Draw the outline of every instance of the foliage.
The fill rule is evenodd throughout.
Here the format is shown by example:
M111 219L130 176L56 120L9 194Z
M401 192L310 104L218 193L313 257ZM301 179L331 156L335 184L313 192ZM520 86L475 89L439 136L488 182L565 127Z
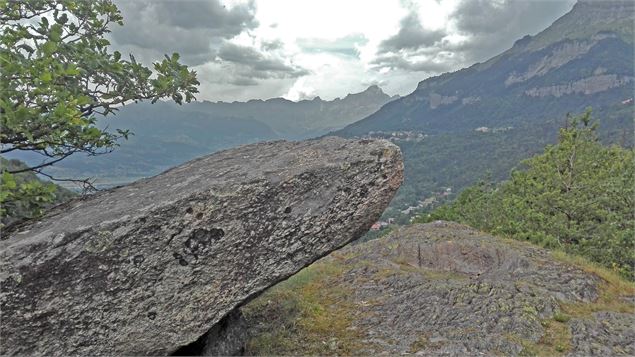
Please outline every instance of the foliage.
M8 174L8 171L3 171L0 177L0 202L4 202L0 210L3 220L8 217L22 216L28 218L41 214L44 207L55 199L55 187L52 183L46 184L36 180L22 182L16 181L15 175Z
M614 74L619 78L632 76L634 50L631 37L624 35L633 31L630 18L621 16L625 21L610 21L597 13L584 11L580 15L592 18L590 22L576 20L577 15L568 16L566 21L559 21L541 34L527 40L540 45L532 49L516 47L480 64L451 73L429 78L421 82L413 93L389 103L372 115L341 130L336 134L349 137L366 135L370 132L416 131L428 135L422 142L398 142L404 156L405 166L404 182L391 206L403 209L442 187L451 187L455 193L475 184L489 171L496 182L507 178L511 169L520 161L542 150L546 145L555 143L557 130L565 113L580 112L591 104L603 119L599 134L603 142L620 143L624 146L633 146L633 121L635 106L622 103L633 96L633 88L629 85L618 86L591 94L573 93L569 95L536 97L527 96L526 92L535 89L574 83L597 75L596 69L601 67L605 74ZM570 46L584 46L595 43L587 52L545 73L510 84L507 80L520 74L532 72L532 68L552 57L554 53L568 53ZM474 132L477 127L500 128L514 127L510 131L481 133ZM451 103L435 106L430 105L429 98L439 95L446 97ZM599 32L606 36L600 40L592 36ZM590 8L601 6L600 2L595 2Z
M592 114L588 111L582 115L571 119L566 127L560 129L558 143L547 147L544 152L523 162L523 168L512 172L510 180L498 185L482 182L464 191L455 201L418 220L448 219L463 222L484 230L534 242L549 248L556 248L581 255L610 268L631 279L635 278L633 267L635 263L635 219L634 215L635 151L615 146L604 146L598 142L596 134L597 124L590 118Z
M0 176L0 202L5 202L0 208L1 224L8 225L21 220L38 216L49 206L63 202L75 196L76 194L50 182L45 182L41 180L32 172L24 172L16 174L9 174L8 171L14 171L23 169L27 167L25 164L17 160L7 160L0 157L0 170L2 173Z
M580 302L566 303L561 301L562 314L575 318L590 318L594 313L602 311L611 311L631 314L635 313L633 304L629 301L628 297L635 295L635 282L624 280L623 276L618 275L614 269L608 269L598 264L578 255L570 255L560 251L553 251L551 255L555 259L566 264L573 265L582 270L588 273L593 274L601 278L601 283L599 286L599 295L598 299L590 303Z
M28 1L0 0L0 130L1 153L24 151L39 153L45 159L41 164L16 170L4 170L2 182L3 194L0 203L7 205L23 205L17 201L25 200L40 208L40 202L51 200L48 190L38 183L19 183L10 175L30 171L46 175L42 170L78 152L93 155L113 151L119 138L127 138L130 133L125 130L108 131L97 127L95 115L109 115L128 102L147 99L153 102L166 97L179 103L192 101L197 90L196 73L179 63L179 54L166 55L163 61L154 63L154 72L141 64L131 55L126 61L118 51L108 51L109 41L105 38L111 24L123 25L122 17L116 6L109 0L82 1L78 0L34 0Z

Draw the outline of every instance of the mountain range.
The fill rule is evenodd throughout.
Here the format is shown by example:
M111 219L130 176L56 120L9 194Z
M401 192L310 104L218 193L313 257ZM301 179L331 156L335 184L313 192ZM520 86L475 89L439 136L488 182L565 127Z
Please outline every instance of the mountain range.
M633 143L633 108L634 68L633 25L635 1L578 1L570 11L539 34L521 38L508 50L486 61L452 73L448 73L421 81L413 93L386 104L379 111L334 133L346 137L382 137L391 139L400 146L405 156L406 170L405 182L393 206L398 207L412 205L444 187L451 187L455 192L484 178L498 180L508 177L509 171L522 160L543 149L545 145L556 141L558 127L565 124L567 114L577 114L592 106L595 117L600 119L601 136L605 142L629 145Z
M378 86L372 86L363 92L330 101L319 98L294 102L280 98L242 102L196 102L180 106L167 102L133 104L121 108L116 116L99 120L99 125L132 130L134 134L111 154L94 157L73 156L49 170L57 177L94 177L105 186L129 182L142 177L150 176L195 157L242 144L279 139L298 140L325 135L387 138L400 146L405 158L405 180L387 215L394 216L405 208L415 206L449 188L456 193L482 179L498 181L506 179L513 168L557 139L558 128L565 124L567 115L580 113L592 106L594 116L600 119L600 132L602 141L633 146L633 89L635 84L633 19L635 15L635 1L593 1L581 0L566 14L538 34L521 38L508 50L483 63L423 80L412 94L399 98L386 95ZM20 159L33 162L36 158L21 155Z
M98 119L98 126L103 127L128 129L133 133L128 140L122 140L119 147L108 155L92 156L73 156L50 168L49 172L56 177L91 177L96 179L97 186L110 186L130 182L140 178L155 175L171 167L200 156L231 147L261 141L284 140L300 140L325 134L359 120L373 113L386 103L398 97L386 95L377 85L372 85L362 92L328 101L318 98L295 102L281 98L243 102L194 102L182 105L160 101L154 104L140 103L123 106L112 116ZM38 162L36 155L23 154L13 157L29 162Z

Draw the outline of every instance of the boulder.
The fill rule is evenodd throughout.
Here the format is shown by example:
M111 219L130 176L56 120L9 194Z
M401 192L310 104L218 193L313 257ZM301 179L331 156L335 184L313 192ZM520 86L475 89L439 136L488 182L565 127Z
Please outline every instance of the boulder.
M159 175L58 206L40 220L4 233L0 246L0 309L2 316L0 331L0 354L59 355L166 355L194 342L238 306L332 251L361 236L379 217L394 195L402 180L403 166L399 149L387 141L361 140L355 141L329 137L301 142L270 142L244 146L196 159Z

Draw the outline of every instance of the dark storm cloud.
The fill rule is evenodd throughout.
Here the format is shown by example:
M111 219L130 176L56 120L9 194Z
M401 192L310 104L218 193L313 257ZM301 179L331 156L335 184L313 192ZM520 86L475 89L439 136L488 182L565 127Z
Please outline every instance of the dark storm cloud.
M255 18L255 6L253 2L228 8L224 6L217 0L197 0L179 1L175 0L157 1L144 0L130 1L119 0L117 4L123 14L125 26L121 27L113 27L111 36L114 46L135 53L141 52L141 58L157 58L164 53L180 52L184 62L191 65L197 65L213 59L215 53L215 49L223 40L232 38L246 30L255 28L258 24Z
M159 1L153 3L156 8L158 17L166 20L166 24L188 29L192 29L201 28L214 31L219 35L226 37L238 34L245 28L254 28L257 24L254 17L255 13L255 6L253 1L244 5L235 6L229 9L217 0L188 0L186 1Z
M397 34L381 42L378 48L377 57L370 63L376 68L387 68L393 70L401 70L409 72L423 72L431 74L435 74L447 71L453 68L457 64L452 61L448 61L442 53L441 45L443 38L448 34L443 30L428 30L423 27L416 11L411 10L408 15L400 21L400 28Z
M310 73L307 70L294 65L285 63L282 59L274 57L268 57L254 48L226 42L220 48L217 55L217 60L222 64L231 67L234 77L230 82L235 85L254 85L254 79L275 79L299 77Z
M233 78L228 81L229 84L237 86L255 86L259 84L260 83L256 80L252 78L239 77L237 78Z
M572 7L574 0L540 0L532 1L510 0L497 1L479 0L463 0L451 17L455 22L457 29L468 38L467 42L454 50L461 52L467 62L483 61L506 50L517 40L527 35L533 35L549 26L554 21Z
M285 64L281 59L266 58L262 53L251 47L237 45L232 43L224 43L221 47L218 53L218 58L224 61L239 65L242 65L254 70L255 72L268 73L279 73L284 76L296 76L306 74L306 71L297 67ZM257 78L265 78L270 77L265 75L262 77Z
M399 33L381 42L379 46L378 53L398 52L401 50L416 50L422 48L433 46L436 42L441 40L446 34L443 30L428 30L424 29L420 22L417 12L410 12L406 17L401 20Z
M431 31L423 29L416 11L411 11L401 22L401 28L397 34L380 43L376 57L372 62L376 69L386 68L397 70L438 74L468 66L476 62L482 62L510 48L514 42L528 34L533 35L547 27L570 8L575 0L538 0L534 1L512 0L463 0L449 18L455 29L452 33L458 33L466 39L461 42L450 41L449 27L444 30Z

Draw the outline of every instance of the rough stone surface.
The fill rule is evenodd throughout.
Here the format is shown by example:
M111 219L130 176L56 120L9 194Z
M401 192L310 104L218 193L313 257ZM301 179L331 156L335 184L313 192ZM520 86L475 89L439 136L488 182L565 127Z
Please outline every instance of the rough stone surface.
M415 354L428 356L521 355L537 353L530 348L541 348L551 333L545 328L548 323L556 324L555 315L561 313L561 304L592 304L599 298L602 279L573 266L556 260L549 251L522 242L500 239L456 223L437 222L423 225L419 224L401 228L380 239L348 246L316 263L332 267L337 275L322 278L324 288L348 291L344 300L336 303L353 316L347 330L354 331L363 348L355 352L361 355L392 355ZM602 312L593 314L593 318L571 319L564 328L570 331L570 352L574 355L633 355L635 314ZM253 341L264 334L275 333L276 326L245 314ZM260 305L267 306L285 306L284 300ZM263 296L264 301L270 301L272 296ZM292 345L290 351L302 350ZM333 344L345 343L343 338ZM282 345L280 354L286 351Z
M599 312L593 314L592 318L580 319L572 320L570 323L574 348L571 352L570 356L613 356L618 355L635 356L635 314L611 312Z
M319 258L357 238L379 217L401 183L403 167L399 148L386 141L350 141L335 137L303 142L278 142L255 144L221 152L192 161L157 176L58 207L40 221L13 233L0 243L0 309L2 313L0 354L73 355L146 355L169 354L195 341L238 305Z

